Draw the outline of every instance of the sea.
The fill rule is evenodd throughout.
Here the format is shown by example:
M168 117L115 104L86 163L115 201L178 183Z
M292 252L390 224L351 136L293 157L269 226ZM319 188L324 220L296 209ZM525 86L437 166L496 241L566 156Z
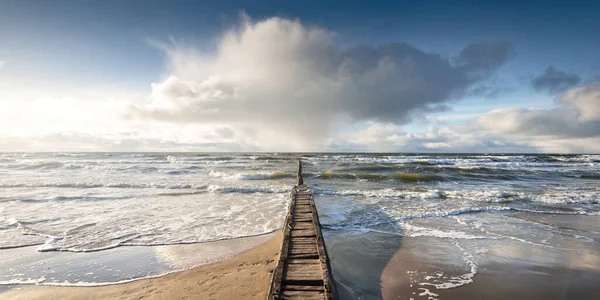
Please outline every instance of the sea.
M406 238L426 237L430 239L449 241L462 263L456 275L441 275L433 269L425 273L413 270L411 281L426 293L427 287L454 288L477 281L478 258L492 243L510 243L527 247L547 248L594 257L593 263L600 269L600 223L589 222L575 228L550 223L565 216L589 216L596 221L600 213L600 155L523 154L316 153L0 153L0 285L38 284L57 285L100 285L152 277L198 265L203 261L186 260L184 265L157 260L157 251L171 245L191 245L264 236L282 227L290 199L290 191L296 180L297 160L302 159L305 182L314 194L327 246L331 248L330 253L334 275L339 285L357 300L381 297L350 266L356 257L349 257L349 245L384 261L389 260L400 245L371 245L374 236ZM123 257L137 257L135 268L123 261ZM546 221L526 220L539 215Z

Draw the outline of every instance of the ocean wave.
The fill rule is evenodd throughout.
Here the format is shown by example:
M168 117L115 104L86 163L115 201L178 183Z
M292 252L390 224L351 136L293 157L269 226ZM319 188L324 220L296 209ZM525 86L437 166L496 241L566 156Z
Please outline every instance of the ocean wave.
M252 193L286 193L290 191L290 189L284 188L276 189L278 188L273 188L251 187L224 187L217 185L211 185L206 189L211 192L232 193L245 193L243 194Z
M277 171L278 172L264 173L254 173L250 174L240 173L234 174L216 171L213 170L209 172L210 177L215 177L228 179L235 180L270 180L279 179L292 178L295 177L291 174L286 173Z
M378 211L362 212L360 217L348 220L343 217L339 223L322 223L323 228L334 230L373 230L373 227L389 224L395 224L415 219L428 219L462 215L465 214L484 213L503 212L514 212L559 215L588 215L595 216L600 214L598 211L592 211L569 209L561 208L550 206L546 207L542 206L530 207L516 207L505 205L501 206L476 206L449 210L435 211L426 213L412 214L399 217L392 217L389 213L384 210Z
M253 159L254 160L263 160L270 161L268 160L286 161L290 161L290 163L293 159L293 158L285 156L258 156Z
M88 189L97 188L124 189L147 189L170 190L180 190L176 192L161 192L145 195L145 197L150 197L154 195L161 196L178 196L199 194L207 192L232 193L286 193L290 191L290 188L267 187L224 186L212 184L185 184L187 183L175 184L141 183L119 182L105 183L83 182L57 182L55 183L29 184L16 183L12 184L0 184L0 188L66 188ZM0 198L6 201L17 201L34 203L38 202L59 201L90 201L113 200L126 199L134 197L140 197L140 195L106 196L94 196L86 195L66 196L62 195L48 198L41 198L19 197L9 196Z
M442 176L433 174L407 173L380 174L366 173L345 173L324 172L318 175L318 177L324 179L352 179L377 180L396 180L406 182L416 182L435 181L442 180Z
M406 169L406 167L402 165L384 165L377 164L373 165L355 165L344 169L343 171L368 171L372 172L387 171L399 170Z
M241 164L240 157L232 156L221 156L199 155L190 155L186 156L180 155L167 155L166 160L170 163L175 164L198 163L211 163L226 162L238 160Z
M470 207L446 211L442 211L398 217L393 218L384 213L385 218L376 220L358 220L358 223L346 224L322 224L322 227L333 230L349 230L367 228L379 225L402 222L413 219L418 219L437 218L465 214L489 212L506 211L517 210L507 206L476 206L474 207Z
M89 196L57 196L49 198L42 198L38 199L34 198L29 198L19 199L20 202L29 203L39 203L43 202L62 201L101 201L114 200L127 199L132 197L130 196L119 196L107 197Z
M175 192L169 192L155 194L158 196L181 196L192 195L201 194L205 193L209 191L209 187L206 187L206 189L198 189L189 191Z
M411 224L405 222L400 225L403 231L401 235L412 237L434 237L438 238L461 239L486 239L487 237L479 235L474 235L466 233L462 231L452 230L440 230L440 229L424 227Z
M28 183L0 183L0 188L77 188L81 189L94 188L121 188L125 189L134 188L142 189L146 188L169 189L198 189L205 188L205 185L181 184L170 184L148 183L115 182L80 182L67 181L63 182L52 182L42 183L38 182Z
M393 188L383 189L361 190L343 190L327 189L316 187L310 188L315 195L359 196L385 198L425 199L450 199L471 200L480 202L499 203L509 202L517 200L530 200L531 196L526 193L522 193L494 190L479 191L475 190L453 190L405 189L397 189Z
M79 169L94 170L121 171L145 172L154 172L160 169L149 164L154 162L148 162L130 161L132 162L118 161L105 162L95 161L59 161L37 160L28 160L24 161L14 160L12 162L3 166L4 168L8 169L25 171L44 170L62 169L73 170L81 170Z
M519 169L519 173L515 173L515 168L503 168L496 166L491 166L479 164L464 164L460 165L450 164L436 164L431 162L419 161L420 162L395 165L365 165L353 166L351 165L341 170L344 172L353 171L361 171L374 172L378 175L386 176L378 173L403 170L407 173L453 171L463 173L474 173L479 176L484 175L500 175L516 177L525 173L532 173L539 172L539 170L529 170L525 168Z
M88 154L84 153L64 153L60 152L58 153L53 153L54 156L61 157L78 157L85 156Z
M42 277L36 278L19 279L15 279L0 281L0 285L37 285L43 283L46 279L43 275Z
M600 179L600 174L580 174L582 175L577 174L576 175L572 175L572 177L587 179Z
M480 235L475 235L469 234L465 232L456 230L448 230L446 231L438 229L418 226L407 223L403 221L400 225L402 231L394 231L382 230L371 228L359 228L360 231L380 233L381 234L385 234L402 236L411 237L433 237L437 238L458 239L488 239L488 237Z
M474 167L486 167L492 169L517 169L540 168L542 169L587 166L598 162L598 157L589 155L549 155L545 156L541 155L375 155L370 156L358 155L345 155L327 156L307 158L308 162L321 162L334 163L338 165L348 165L350 169L371 171L392 170L398 168L413 167L411 168L428 167L448 168L455 167L463 168Z
M114 237L109 241L99 242L95 242L91 244L75 245L61 245L57 242L63 241L65 237L52 237L42 245L40 245L37 249L38 252L50 252L54 251L63 252L95 252L112 249L123 245L128 242L141 236L137 234L128 234L122 236Z
M22 248L36 246L42 245L45 243L41 242L30 242L28 243L24 243L16 245L2 245L0 246L0 250L4 250ZM1 282L0 285L2 284Z
M193 172L189 170L177 170L175 171L169 171L165 173L168 175L183 175L188 174Z
M39 245L37 252L63 252L86 253L96 252L113 249L118 247L129 246L158 246L175 245L198 244L208 243L220 241L240 239L265 235L275 232L279 228L271 228L260 232L237 235L232 236L218 237L206 239L196 239L173 241L165 241L135 242L142 235L133 233L111 238L110 240L102 241L87 241L73 242L70 244L60 244L66 238L63 236L58 237L49 235L49 239L44 243L38 243L34 245ZM19 248L17 246L13 248Z
M49 161L44 160L40 161L31 161L27 163L23 164L17 164L12 167L19 170L25 170L46 169L53 169L62 167L64 164L63 162L55 161Z

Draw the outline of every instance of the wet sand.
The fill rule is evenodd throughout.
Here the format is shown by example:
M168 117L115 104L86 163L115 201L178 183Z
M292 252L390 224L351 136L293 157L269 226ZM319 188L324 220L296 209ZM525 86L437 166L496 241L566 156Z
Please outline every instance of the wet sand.
M455 246L446 241L424 237L405 238L401 249L397 251L384 269L381 276L381 294L383 299L552 299L600 299L600 257L587 261L590 265L584 266L585 257L565 257L553 250L529 248L518 245L509 245L499 246L486 253L476 256L476 273L472 277L473 283L469 281L470 267L461 254L457 252ZM450 288L438 288L432 284L448 282L453 276L458 284L461 279L467 281L462 285ZM558 256L565 258L562 263L550 263L546 258Z
M392 235L374 231L337 231L327 231L328 248L341 299L535 299L600 299L600 248L590 242L557 246L549 245L535 245L517 240L502 238L471 239L443 238L428 236L413 237L402 235ZM506 213L507 220L522 220L557 230L598 231L599 216L568 216L529 214L524 219L519 215ZM428 226L446 226L444 218L426 220ZM390 231L390 228L380 227L375 230Z
M0 298L7 300L20 299L140 299L266 299L272 271L274 269L281 242L281 235L279 231L265 243L231 258L223 261L201 266L188 270L152 279L145 279L122 284L94 287L74 287L40 286L31 285L14 288L0 294Z

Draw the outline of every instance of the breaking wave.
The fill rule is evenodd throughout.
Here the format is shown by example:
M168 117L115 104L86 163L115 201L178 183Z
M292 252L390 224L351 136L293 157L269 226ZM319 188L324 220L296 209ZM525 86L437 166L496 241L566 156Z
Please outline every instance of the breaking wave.
M317 176L324 179L361 179L374 181L379 180L395 180L407 182L418 182L435 181L442 180L442 177L438 175L432 174L406 173L381 174L365 173L345 173L323 172Z

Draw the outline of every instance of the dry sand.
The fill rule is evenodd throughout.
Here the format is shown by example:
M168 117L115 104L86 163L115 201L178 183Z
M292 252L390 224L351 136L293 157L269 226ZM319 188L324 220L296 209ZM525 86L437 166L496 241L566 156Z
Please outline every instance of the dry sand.
M141 280L123 284L95 287L65 287L43 286L27 286L19 290L13 289L0 294L0 298L7 300L18 299L22 300L33 299L262 299L266 298L271 277L271 273L275 266L281 243L281 234L279 231L275 236L262 245L227 260L164 276L158 278Z

